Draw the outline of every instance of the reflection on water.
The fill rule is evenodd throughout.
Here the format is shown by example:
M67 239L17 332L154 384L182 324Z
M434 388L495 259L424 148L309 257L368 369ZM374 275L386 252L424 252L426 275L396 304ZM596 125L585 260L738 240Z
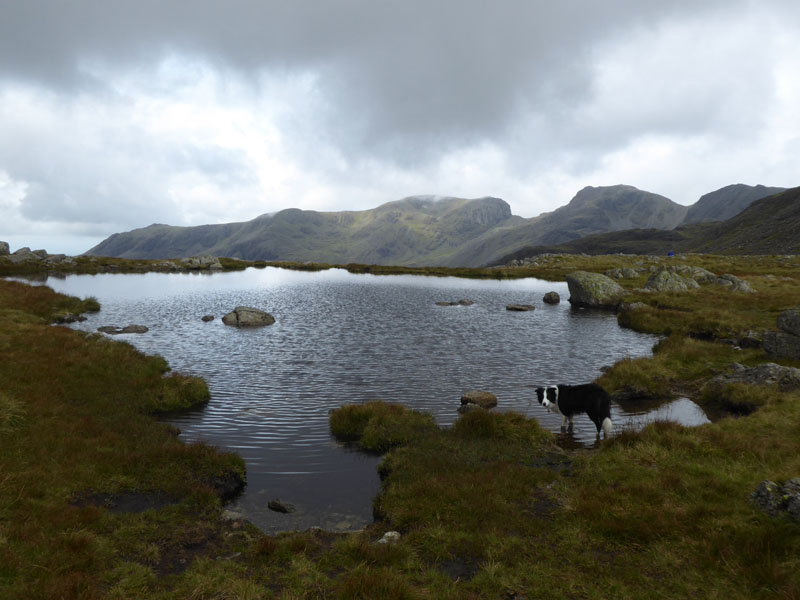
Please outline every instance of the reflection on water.
M171 419L188 439L202 439L239 453L248 463L248 488L232 507L269 531L322 525L334 529L356 529L371 520L371 500L378 488L377 458L345 450L329 436L327 411L344 403L384 399L432 413L441 425L453 424L461 394L468 389L486 389L498 395L499 409L519 411L558 432L561 418L547 413L536 403L532 387L548 383L584 383L599 377L601 368L625 357L649 356L656 338L618 328L614 314L571 309L567 302L554 306L541 303L543 294L552 290L567 298L566 284L538 280L490 281L430 277L353 275L342 270L300 272L271 268L216 274L75 275L46 281L55 290L82 297L96 296L103 309L75 327L92 331L102 325L145 324L151 331L142 335L119 336L143 351L162 354L174 369L206 378L213 397L206 408ZM240 304L262 308L277 317L274 326L242 331L222 325L220 317ZM573 435L578 442L592 444L596 431L588 418L576 417ZM278 497L299 509L290 515L269 512L265 504ZM474 299L473 306L436 306L437 300ZM509 303L536 304L534 312L506 312ZM615 406L611 417L622 424L628 415ZM212 313L218 318L205 324L199 318Z

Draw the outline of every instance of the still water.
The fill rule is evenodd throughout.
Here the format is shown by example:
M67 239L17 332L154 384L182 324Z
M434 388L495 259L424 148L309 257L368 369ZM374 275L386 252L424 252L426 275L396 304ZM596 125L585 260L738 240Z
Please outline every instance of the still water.
M229 507L267 531L321 527L343 530L358 528L371 521L371 500L378 489L377 458L350 451L334 441L328 432L328 411L340 405L382 399L432 413L443 427L453 423L462 392L480 388L497 394L500 410L514 410L537 419L546 427L558 433L561 417L547 413L535 402L534 386L550 383L585 383L600 375L601 368L623 358L649 356L656 338L619 328L614 314L572 309L566 301L551 307L540 300L550 290L568 298L566 284L533 279L494 281L428 277L355 275L342 270L305 272L268 268L211 274L74 275L46 280L46 284L61 292L81 297L96 296L103 309L75 327L93 332L101 325L147 325L149 333L119 336L146 353L161 353L175 370L204 377L213 395L207 407L170 419L188 440L202 439L240 454L247 462L248 484L244 494ZM635 427L657 416L694 424L706 419L695 405L680 402L652 409L661 413L627 412L613 405L612 420ZM222 324L220 317L240 304L260 308L276 316L274 326L239 330ZM593 444L596 430L586 416L578 416L570 440L575 443ZM297 512L287 515L268 511L267 502L275 497L295 505ZM534 312L509 312L504 307L511 303L536 305ZM437 301L456 301L464 297L476 302L470 306L436 306ZM206 313L218 317L209 323L200 320Z

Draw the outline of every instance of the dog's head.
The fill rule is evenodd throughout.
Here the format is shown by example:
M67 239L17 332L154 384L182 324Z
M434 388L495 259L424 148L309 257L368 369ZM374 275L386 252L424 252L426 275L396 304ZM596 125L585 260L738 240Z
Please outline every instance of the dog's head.
M544 408L557 408L558 396L558 390L557 386L549 386L545 387L540 387L535 389L538 401Z

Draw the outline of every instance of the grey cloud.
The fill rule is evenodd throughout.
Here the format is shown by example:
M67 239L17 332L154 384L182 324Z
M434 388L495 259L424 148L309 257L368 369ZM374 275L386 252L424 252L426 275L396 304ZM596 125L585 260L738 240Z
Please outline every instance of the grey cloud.
M30 79L51 87L97 86L86 66L95 62L118 69L151 64L170 52L198 57L252 76L263 70L302 69L317 73L322 94L332 106L332 119L320 123L346 154L378 154L412 163L429 158L425 148L435 153L467 143L508 134L521 113L564 111L584 100L592 91L591 54L596 44L635 28L700 12L695 1L683 0L678 2L619 0L592 2L441 0L434 2L342 0L336 2L231 0L108 1L80 0L68 3L45 0L28 0L3 5L0 23L0 76ZM704 11L721 5L735 11L738 2L715 2L703 2Z

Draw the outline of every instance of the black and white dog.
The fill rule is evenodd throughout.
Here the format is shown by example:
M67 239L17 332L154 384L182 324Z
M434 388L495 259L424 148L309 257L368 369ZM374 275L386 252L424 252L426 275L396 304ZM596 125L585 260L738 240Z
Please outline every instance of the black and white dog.
M596 426L598 439L602 428L605 438L609 437L613 426L610 416L610 395L600 386L593 383L577 385L563 385L540 387L536 389L537 399L542 406L562 415L562 429L569 423L569 429L573 428L573 415L586 413Z

